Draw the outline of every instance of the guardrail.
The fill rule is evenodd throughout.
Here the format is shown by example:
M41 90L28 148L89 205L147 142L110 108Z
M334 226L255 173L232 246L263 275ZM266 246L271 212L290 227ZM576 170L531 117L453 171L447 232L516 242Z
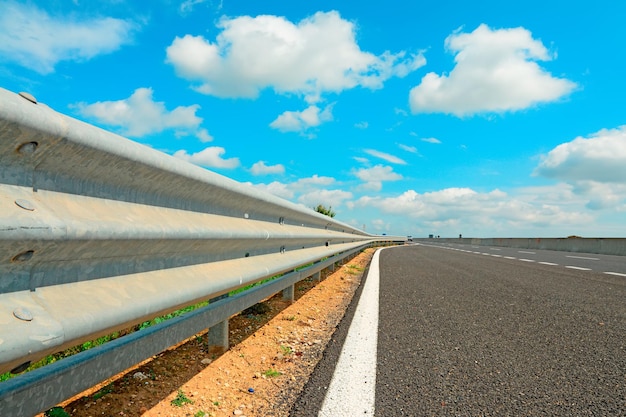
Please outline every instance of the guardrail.
M287 275L263 290L279 291L310 274L376 242L403 242L407 238L371 235L309 209L281 199L56 112L25 94L18 95L0 88L0 291L0 372L15 371L44 356L198 302L210 299L278 274ZM76 380L73 364L78 358L38 372L34 371L0 384L0 415L30 415L62 400L71 390L59 393L59 386ZM222 322L239 307L246 308L267 296L258 289L241 305L238 296L210 304L204 312L189 317L202 317L200 327L181 324L193 319L179 320L181 330L141 332L81 357L93 357L88 368L102 381L120 370L103 362L98 352L105 351L125 366L130 366L117 349L137 338L153 338L152 334L179 333L187 335ZM141 360L185 338L172 337L132 357ZM43 380L48 381L44 391L52 394L33 407L33 399L41 396ZM215 314L219 305L228 305L227 313ZM34 386L40 390L35 397L26 396ZM296 268L312 263L308 270L293 272Z
M589 253L611 255L626 256L626 238L591 238L571 237L569 238L433 238L413 239L413 241L454 243L481 246L496 246L527 249L537 249L584 253Z

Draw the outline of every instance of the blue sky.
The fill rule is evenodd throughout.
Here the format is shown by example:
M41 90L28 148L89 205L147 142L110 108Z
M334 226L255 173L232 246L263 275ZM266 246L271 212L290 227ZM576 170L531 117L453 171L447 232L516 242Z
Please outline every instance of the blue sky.
M389 0L384 2L155 0L150 2L61 0L15 2L0 0L0 87L16 92L26 91L55 110L99 126L169 154L305 206L330 205L342 221L374 233L479 237L559 237L573 235L589 237L625 237L626 233L626 84L624 73L626 66L626 1L458 1L414 2Z

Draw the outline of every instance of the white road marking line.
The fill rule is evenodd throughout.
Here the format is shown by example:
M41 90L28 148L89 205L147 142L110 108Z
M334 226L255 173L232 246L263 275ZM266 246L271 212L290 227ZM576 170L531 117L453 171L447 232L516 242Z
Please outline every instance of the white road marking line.
M576 256L572 256L566 255L567 258L581 259L588 260L601 260L598 258L586 257Z
M509 256L504 256L505 260L506 259L516 260L517 258Z
M537 262L540 264L553 266L557 266L560 264L549 262Z
M490 250L499 251L502 249L496 248L489 248Z
M536 254L536 252L526 251L518 251L518 253L531 254Z
M518 260L525 262L534 262L536 261L529 259L521 258Z
M503 256L501 255L495 254L491 254L492 258L493 257L501 258Z
M604 272L604 274L606 274L618 276L626 277L626 273L609 272Z
M377 347L379 304L379 255L381 248L374 253L364 287L362 292L333 376L320 411L317 417L355 416L374 416L375 406L375 393L377 358Z
M586 268L574 266L565 266L566 268L578 270L584 271L588 271L592 270L590 268Z

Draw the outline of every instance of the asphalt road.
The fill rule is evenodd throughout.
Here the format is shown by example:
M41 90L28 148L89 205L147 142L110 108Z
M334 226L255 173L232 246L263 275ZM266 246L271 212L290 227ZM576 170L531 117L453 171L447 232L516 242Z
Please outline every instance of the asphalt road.
M377 333L375 416L626 416L626 276L626 258L612 257L600 269L593 270L601 261L566 257L599 258L595 255L553 253L560 261L531 258L533 254L503 254L483 248L447 248L414 245L385 250L380 253L380 280L378 325L372 322L371 331ZM324 400L346 335L359 299L358 294L328 348L324 358L292 411L291 416L315 416ZM346 410L336 415L364 415L363 411ZM361 376L355 372L352 383L361 383Z

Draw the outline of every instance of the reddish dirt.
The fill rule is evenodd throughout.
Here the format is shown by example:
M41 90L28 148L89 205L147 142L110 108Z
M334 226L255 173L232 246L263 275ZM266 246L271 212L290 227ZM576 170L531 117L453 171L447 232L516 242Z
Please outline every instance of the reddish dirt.
M351 300L375 249L367 249L331 273L323 270L321 282L307 278L296 285L295 304L284 301L281 294L264 301L260 309L239 314L229 319L230 349L222 354L207 351L206 334L200 334L105 382L60 405L73 417L126 416L190 416L194 417L241 416L286 416L321 356L325 347Z

